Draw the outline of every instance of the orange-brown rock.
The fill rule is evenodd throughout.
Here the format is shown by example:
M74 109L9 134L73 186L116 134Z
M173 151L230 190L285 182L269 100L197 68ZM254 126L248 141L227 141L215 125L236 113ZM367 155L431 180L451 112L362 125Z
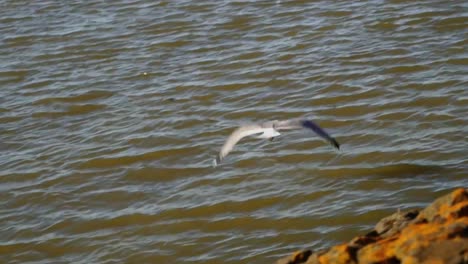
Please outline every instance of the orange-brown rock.
M291 255L277 261L277 264L297 264L304 263L309 257L312 253L312 251L310 250L302 250L304 251L299 251L295 252Z
M314 264L341 264L395 264L399 263L408 264L426 263L431 264L468 264L468 190L460 188L438 199L421 211L414 210L406 212L398 212L381 220L375 227L373 231L363 236L356 237L348 243L335 246L320 252L302 251L284 259L280 263L297 264L301 263ZM300 252L308 252L306 255Z

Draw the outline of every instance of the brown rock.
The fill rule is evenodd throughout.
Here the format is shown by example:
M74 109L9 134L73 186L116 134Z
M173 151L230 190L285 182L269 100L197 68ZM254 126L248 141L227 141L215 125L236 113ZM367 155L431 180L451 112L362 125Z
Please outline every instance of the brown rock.
M449 194L439 198L430 205L420 212L415 222L425 222L423 221L431 222L437 217L445 218L449 216L451 207L459 203L468 201L468 194L467 189L459 188Z
M320 264L320 263L318 258L320 254L318 253L313 253L308 259L306 263L307 264Z
M457 204L448 209L446 215L443 215L448 217L455 218L468 217L468 201L464 201Z
M347 264L355 264L357 263L355 257L356 253L355 249L345 244L342 245L336 246L333 247L324 254L318 257L319 263L326 263Z
M419 212L418 210L412 210L405 212L398 212L386 217L379 221L375 227L375 231L382 237L388 237L393 235L399 232L409 224L412 220L418 216Z
M365 236L359 236L350 241L348 244L350 247L357 248L357 249L362 248L362 247L375 242L379 239L379 237L372 234L369 234Z
M376 225L375 230L363 236L358 236L346 244L342 244L314 254L309 251L307 257L298 257L306 255L300 252L292 255L285 263L289 264L294 263L321 264L333 263L354 264L409 264L428 263L468 264L468 193L466 189L460 188L449 194L438 199L422 211L415 210L406 212L399 212L384 218Z
M311 250L301 250L303 251L299 251L295 252L289 256L286 257L277 261L277 264L298 264L305 263L308 259L312 252Z
M358 263L380 263L390 259L395 259L405 263L428 263L433 260L436 263L462 263L462 258L465 251L468 250L468 239L463 237L468 229L468 218L463 218L452 222L438 223L416 224L410 225L399 234L387 239L381 240L374 244L371 244L361 249L358 253Z

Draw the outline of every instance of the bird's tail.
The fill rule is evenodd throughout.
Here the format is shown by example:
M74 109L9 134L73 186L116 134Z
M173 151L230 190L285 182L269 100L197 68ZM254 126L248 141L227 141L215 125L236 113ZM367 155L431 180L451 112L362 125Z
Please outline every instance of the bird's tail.
M212 163L213 167L216 167L221 161L222 160L220 156L218 154L215 159L214 158Z

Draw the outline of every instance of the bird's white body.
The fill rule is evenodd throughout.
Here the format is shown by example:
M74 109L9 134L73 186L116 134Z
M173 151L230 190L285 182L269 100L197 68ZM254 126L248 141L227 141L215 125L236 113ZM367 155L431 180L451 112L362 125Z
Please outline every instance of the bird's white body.
M270 139L274 137L278 136L281 134L278 131L273 128L265 128L264 130L263 128L263 133L257 136L257 138L266 139Z

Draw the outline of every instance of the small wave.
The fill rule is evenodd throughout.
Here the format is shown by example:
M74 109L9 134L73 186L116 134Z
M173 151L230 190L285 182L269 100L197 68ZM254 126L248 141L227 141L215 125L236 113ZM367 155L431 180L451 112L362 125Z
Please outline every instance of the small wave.
M328 169L324 169L320 170L320 174L322 174L328 177L339 176L344 176L349 177L358 176L391 177L397 178L408 177L414 177L418 175L423 175L427 173L432 174L439 173L444 169L439 166L427 165L423 165L400 163L402 164L395 164L376 166L372 167L360 165L362 167L343 167Z
M107 167L122 166L140 162L143 161L153 160L157 161L164 158L179 156L186 156L191 153L195 153L201 149L198 147L185 147L187 148L169 149L159 150L133 155L125 155L113 157L101 157L93 159L83 162L78 166L81 168L100 168Z
M60 112L56 111L38 112L32 114L32 117L39 118L58 118L66 116L70 116L83 115L98 111L103 109L106 108L106 105L98 104L84 104L82 105L72 105L68 107L66 111Z
M114 93L109 91L99 90L94 90L81 94L71 95L63 97L50 97L41 99L34 102L33 104L38 105L46 105L54 103L77 103L96 100L111 97Z

